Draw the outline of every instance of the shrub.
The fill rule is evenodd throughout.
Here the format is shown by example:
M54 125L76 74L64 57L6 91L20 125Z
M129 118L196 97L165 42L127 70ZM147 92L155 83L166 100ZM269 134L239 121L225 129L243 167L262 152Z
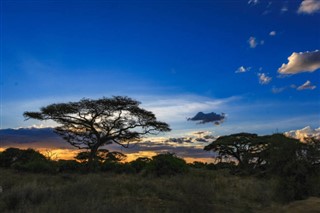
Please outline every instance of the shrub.
M17 170L22 171L32 172L37 173L53 173L57 170L56 169L53 163L49 161L30 161L26 163L24 163L18 162L13 164L12 167Z
M151 159L146 157L140 157L135 160L130 162L130 164L135 171L136 173L140 173L141 172L145 169L146 169L149 164L151 161Z
M82 168L82 164L81 164L74 160L59 160L58 162L57 160L56 167L57 165L57 170L60 172L73 172L80 171Z
M207 163L202 162L198 161L194 161L193 163L187 164L191 167L194 168L198 168L198 169L202 168L206 168L207 164Z
M23 150L16 148L8 148L1 154L0 159L0 166L3 167L9 167L17 163L24 164L29 162L40 161L47 161L46 157L37 151L36 151L32 149Z
M167 153L165 154L159 154L153 157L152 156L152 160L147 168L147 174L153 174L157 176L170 175L168 176L184 173L188 171L188 167L186 163L183 159L176 157L175 154L171 153Z

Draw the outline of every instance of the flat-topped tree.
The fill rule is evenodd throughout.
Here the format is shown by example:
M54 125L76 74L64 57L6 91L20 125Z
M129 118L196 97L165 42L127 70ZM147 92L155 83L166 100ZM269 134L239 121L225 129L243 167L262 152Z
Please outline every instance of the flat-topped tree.
M224 157L236 159L240 168L247 168L253 166L259 166L262 162L260 154L265 149L267 145L265 140L261 137L256 134L244 133L239 133L237 134L233 134L225 136L221 136L210 144L204 147L204 150L217 152L220 157L224 158Z
M138 142L143 137L149 134L157 134L161 132L166 132L171 130L168 124L163 122L158 121L153 113L139 107L140 102L128 97L119 96L115 96L111 98L102 98L97 100L83 99L78 102L73 102L53 104L41 108L39 112L24 112L25 119L52 120L61 125L55 128L55 132L62 136L65 140L73 146L83 149L90 150L89 166L95 158L98 149L103 146L114 143L126 148L129 147L130 142Z

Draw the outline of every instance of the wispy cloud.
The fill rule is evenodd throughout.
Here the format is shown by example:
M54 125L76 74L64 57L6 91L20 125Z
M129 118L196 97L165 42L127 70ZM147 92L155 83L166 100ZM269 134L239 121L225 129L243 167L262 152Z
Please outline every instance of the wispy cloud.
M284 13L288 11L288 9L287 5L284 5L281 9L281 13Z
M319 49L311 52L308 51L306 52L300 52L298 53L294 52L288 57L288 61L290 61L286 64L282 64L282 66L277 71L281 74L296 74L304 72L313 72L318 69L320 68L320 53Z
M256 38L251 36L248 40L248 41L250 48L255 48L257 46L257 42Z
M261 1L257 0L249 0L248 3L250 5L256 5Z
M273 88L272 86L272 91L271 89L272 93L276 94L279 93L280 93L287 89L287 87L281 87L279 88L274 86Z
M200 111L219 110L225 108L227 104L240 99L237 97L232 97L221 99L215 99L207 98L199 96L174 96L170 97L156 97L158 98L152 97L149 101L147 97L138 99L143 102L142 106L146 109L154 112L158 119L167 122L174 122L172 123L180 122L184 122L186 118L190 116L190 114L195 114Z
M312 90L316 88L316 87L317 86L313 85L312 84L309 80L307 81L302 85L297 88L297 90Z
M268 84L271 82L272 78L272 77L267 76L267 74L263 73L258 73L259 81L259 83L263 85Z
M301 14L301 13L308 14L312 14L320 11L320 1L318 0L303 0L300 5L300 7L299 7L297 12Z
M266 41L262 40L259 41L256 37L252 36L247 40L249 41L247 41L250 47L251 48L255 48L259 45L263 45L265 42Z
M243 73L251 70L251 67L240 66L235 72L236 73Z
M271 36L275 36L276 35L276 31L272 31L268 34Z

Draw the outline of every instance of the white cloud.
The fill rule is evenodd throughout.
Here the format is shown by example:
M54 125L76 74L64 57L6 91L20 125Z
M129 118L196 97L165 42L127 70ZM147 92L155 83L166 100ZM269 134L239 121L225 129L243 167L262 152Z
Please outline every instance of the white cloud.
M272 79L273 78L268 76L264 73L258 73L259 81L259 83L265 85L263 84L267 84L271 82Z
M290 137L298 139L302 141L304 141L305 138L310 137L315 137L320 139L320 127L316 129L313 129L309 126L308 126L301 129L296 130L292 130L284 133L287 137Z
M284 13L288 11L288 7L285 5L281 8L281 12Z
M282 87L278 88L276 87L272 87L272 91L271 89L272 93L274 93L275 94L283 92L287 87Z
M249 43L250 48L255 48L259 45L263 45L265 42L264 40L260 40L260 41L255 37L251 36L248 40L247 42Z
M318 69L320 68L320 50L316 50L312 52L306 51L308 52L301 52L299 53L293 52L291 56L287 57L289 62L286 64L282 64L282 66L277 71L281 74L295 74L303 72L313 72Z
M276 35L276 31L272 31L268 34L271 36L275 36Z
M248 3L250 5L255 5L259 3L259 0L249 0Z
M257 46L257 42L256 38L251 36L248 41L248 42L250 46L250 48L255 48Z
M302 13L309 14L315 13L320 11L320 0L303 0L300 5L299 10L298 8L298 13Z
M235 72L236 73L243 73L249 71L250 71L251 67L246 67L242 66L238 68Z
M184 123L187 121L186 118L192 116L200 111L209 111L215 110L219 111L224 108L225 108L227 104L234 101L240 99L237 97L232 97L221 99L211 99L199 96L181 96L163 97L159 96L157 97L149 97L151 98L143 97L138 99L142 101L142 107L148 110L153 112L159 120L171 123L177 123L181 122Z
M308 89L312 90L316 88L316 86L312 85L310 81L309 80L307 81L302 85L297 88L297 90L304 90Z

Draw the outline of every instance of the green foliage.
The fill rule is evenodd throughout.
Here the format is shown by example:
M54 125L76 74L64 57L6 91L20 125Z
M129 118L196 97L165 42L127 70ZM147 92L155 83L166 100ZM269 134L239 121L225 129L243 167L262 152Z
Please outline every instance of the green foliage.
M188 166L184 160L175 156L175 154L171 153L168 153L164 154L159 154L153 157L146 170L147 174L153 174L157 176L161 176L166 175L170 176L173 175L185 173L188 171Z

